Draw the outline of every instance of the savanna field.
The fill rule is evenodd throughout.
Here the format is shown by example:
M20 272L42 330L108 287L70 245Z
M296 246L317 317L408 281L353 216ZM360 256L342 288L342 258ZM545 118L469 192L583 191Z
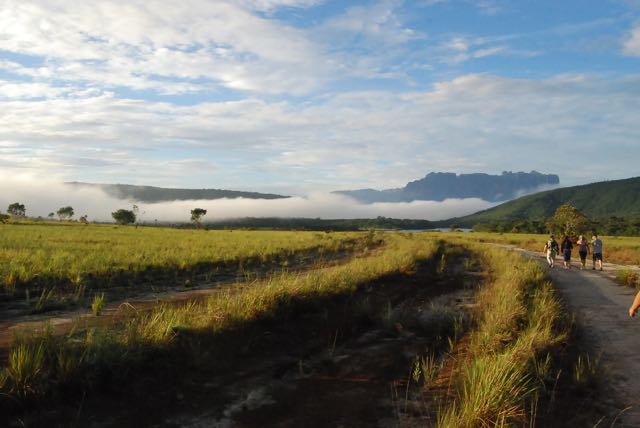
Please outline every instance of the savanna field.
M540 265L485 242L508 243L540 251L546 237L541 235L455 234L376 232L298 232L231 230L217 231L99 225L25 223L0 225L0 268L4 337L0 351L0 403L5 424L12 426L87 426L103 424L110 426L181 426L230 423L240 426L297 425L316 419L326 426L337 423L436 426L546 426L557 417L556 400L589 386L591 372L571 346L574 328ZM638 254L638 239L604 238L609 257L632 261ZM120 400L136 400L137 408L122 408Z

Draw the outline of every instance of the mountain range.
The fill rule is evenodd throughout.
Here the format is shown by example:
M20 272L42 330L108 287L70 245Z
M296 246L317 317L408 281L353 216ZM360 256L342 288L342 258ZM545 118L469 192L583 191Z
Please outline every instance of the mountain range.
M332 193L348 196L362 203L391 202L409 202L417 200L442 201L448 199L478 198L492 202L496 202L510 200L524 193L530 193L542 187L556 186L560 183L558 175L552 174L543 174L536 171L527 172L516 172L506 171L499 175L491 175L483 173L461 174L442 172L434 172L427 174L424 178L410 182L403 188L388 189L384 190L366 189L338 191Z

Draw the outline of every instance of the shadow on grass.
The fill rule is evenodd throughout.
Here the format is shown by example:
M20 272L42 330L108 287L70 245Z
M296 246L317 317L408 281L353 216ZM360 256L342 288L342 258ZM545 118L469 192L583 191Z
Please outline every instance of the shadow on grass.
M375 330L391 337L410 332L434 344L452 332L453 324L433 319L426 321L420 318L420 308L432 297L454 290L462 285L461 275L442 269L442 250L433 259L419 264L413 272L391 274L362 285L354 292L329 295L307 295L279 300L270 312L249 321L231 323L222 331L173 326L173 340L167 345L156 346L145 344L138 347L126 346L104 338L104 345L91 355L86 355L81 367L68 367L65 377L64 356L60 352L81 352L80 348L61 351L54 345L47 347L48 356L55 367L46 367L58 373L48 384L36 385L29 397L0 398L2 413L14 420L28 421L29 426L51 426L57 424L87 426L103 418L116 421L118 426L161 423L167 415L179 409L184 409L205 397L210 406L219 410L229 401L229 388L253 376L282 377L311 355L330 350L367 332ZM122 403L135 403L135 406L122 406Z
M39 275L27 282L16 283L14 287L0 289L0 306L22 307L21 314L38 314L60 309L88 306L87 294L92 295L96 292L105 292L119 300L151 291L192 288L197 288L203 285L208 286L215 282L226 281L249 278L254 279L263 278L275 270L289 269L293 270L309 268L320 263L324 260L328 262L351 256L366 248L370 250L383 245L382 241L371 242L364 240L353 239L342 242L340 248L334 251L320 246L304 250L215 262L201 262L185 266L148 266L141 270L129 270L121 268L101 274L89 273L73 280L67 277Z

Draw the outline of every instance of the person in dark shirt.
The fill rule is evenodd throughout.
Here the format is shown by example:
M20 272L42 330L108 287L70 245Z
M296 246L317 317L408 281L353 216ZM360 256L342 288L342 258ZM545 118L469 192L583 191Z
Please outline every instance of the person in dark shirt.
M589 242L585 239L583 235L580 235L578 241L577 240L578 252L580 257L580 261L581 263L580 268L581 270L586 268L586 262L587 256L589 253Z
M561 249L563 256L563 260L565 269L570 269L571 267L571 254L573 246L573 244L570 239L569 236L565 235L562 241L561 245Z

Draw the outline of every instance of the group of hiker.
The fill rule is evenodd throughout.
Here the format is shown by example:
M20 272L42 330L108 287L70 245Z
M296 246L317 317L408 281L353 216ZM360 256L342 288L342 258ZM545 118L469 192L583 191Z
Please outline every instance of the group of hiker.
M602 263L603 259L602 254L603 244L601 239L599 239L597 234L593 234L591 241L587 241L581 234L575 242L575 246L577 247L581 262L580 269L586 268L586 261L587 257L591 252L593 264L592 269L595 270L597 265L600 271L603 271ZM562 255L565 269L571 269L571 254L574 247L574 241L566 234L559 245L555 239L554 235L550 235L549 239L545 245L544 250L549 267L553 268L555 264L555 259L558 254ZM635 297L629 309L629 316L634 317L640 308L640 292L638 292Z
M593 264L592 269L596 270L596 264L601 272L603 270L602 263L603 258L602 255L603 244L601 239L599 239L597 234L593 234L591 241L587 241L581 234L575 242L566 234L559 245L555 239L554 235L550 235L549 239L545 245L543 252L545 253L548 264L551 269L555 266L555 259L558 254L562 255L563 259L563 265L565 269L571 269L571 257L574 246L578 248L578 252L581 262L580 269L585 269L587 257L591 252Z

